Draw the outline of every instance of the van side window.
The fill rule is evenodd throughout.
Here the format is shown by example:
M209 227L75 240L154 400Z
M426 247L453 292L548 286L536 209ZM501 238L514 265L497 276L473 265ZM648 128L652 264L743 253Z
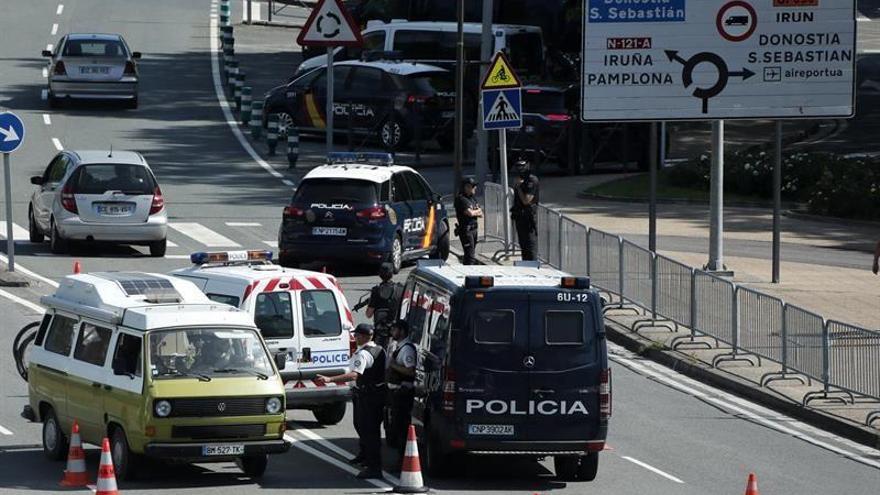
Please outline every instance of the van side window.
M114 373L123 375L128 374L138 377L142 376L142 338L122 333L119 336L113 359L112 366Z
M410 337L413 342L420 342L424 331L425 323L432 305L434 296L433 292L423 287L417 287L410 308L409 314L407 320L410 327Z
M35 338L34 345L41 346L43 343L50 324L52 318L51 314L47 313L43 317L39 329Z
M292 309L290 292L265 292L257 295L255 307L255 324L260 330L264 338L268 339L277 338L290 338L294 334Z
M478 311L473 318L472 323L472 328L475 342L481 344L508 344L513 343L515 334L515 316L513 310L489 310L485 311Z
M105 361L112 333L110 329L100 327L84 322L81 326L74 354L75 359L99 366L103 366Z
M408 314L412 303L412 295L414 291L415 279L409 279L405 285L401 299L401 305L399 309L399 319L407 319Z
M55 315L53 320L46 340L45 349L48 351L66 356L69 356L72 346L75 327L77 322L74 319L59 315Z
M342 331L341 320L336 300L332 291L326 290L310 290L301 292L301 299L304 334L308 337L319 337L340 335Z
M205 295L211 300L220 303L229 305L235 307L239 307L239 298L235 296L224 295L220 294L209 294L211 293Z
M584 328L584 314L580 311L545 311L545 342L549 345L581 345L585 343Z

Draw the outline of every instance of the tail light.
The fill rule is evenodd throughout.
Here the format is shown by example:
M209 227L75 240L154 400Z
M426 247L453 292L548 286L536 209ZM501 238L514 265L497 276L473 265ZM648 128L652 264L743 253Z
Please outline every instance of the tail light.
M149 214L152 215L160 212L164 207L164 198L161 191L157 185L154 190Z
M296 218L301 217L305 215L305 210L294 206L288 206L284 208L283 215L286 218L290 217L291 218Z
M380 206L376 206L361 210L356 213L356 217L370 220L376 220L385 218L387 214L385 208Z
M74 190L72 186L68 184L64 186L61 192L61 204L64 209L74 214L78 214L78 210L76 202Z
M447 367L443 383L442 394L443 392L442 401L442 408L445 414L450 415L454 414L455 406L456 380L456 375L455 371Z
M599 393L599 414L600 420L606 420L611 417L612 409L611 380L611 368L603 370L600 374Z
M63 61L58 61L55 65L54 70L54 74L57 75L66 75L66 69L65 65Z
M350 356L355 354L356 350L357 350L357 346L356 341L353 334L349 332L349 342Z
M423 103L427 101L428 97L427 96L413 95L408 95L406 100L407 104Z
M125 64L124 75L128 76L132 76L136 75L136 68L133 62L129 61Z
M550 121L557 122L563 122L571 120L571 116L566 114L544 114L544 118Z

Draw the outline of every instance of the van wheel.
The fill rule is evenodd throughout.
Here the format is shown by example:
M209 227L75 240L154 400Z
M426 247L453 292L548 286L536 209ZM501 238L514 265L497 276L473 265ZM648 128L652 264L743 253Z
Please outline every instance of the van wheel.
M328 426L338 424L344 418L346 410L346 402L339 402L331 404L312 411L315 418L321 425Z
M599 452L594 452L579 458L578 475L578 479L582 481L592 481L596 478L598 470Z
M392 244L392 248L389 261L391 262L394 274L397 274L400 270L402 266L403 262L403 251L402 244L401 240L399 236L395 236Z
M50 236L49 240L50 246L50 251L54 254L64 254L68 248L68 243L59 233L57 228L54 223L54 219L50 223Z
M117 426L112 431L110 441L110 449L116 478L121 481L129 481L135 479L139 460L138 456L131 452L124 430Z
M236 459L236 463L246 476L253 478L261 478L267 469L268 459L268 455L262 455L243 457Z
M428 432L426 427L425 435L428 437L424 449L420 448L420 453L424 451L424 469L428 476L432 478L444 478L450 476L451 472L451 461L450 456L443 453L441 449L439 440Z
M39 229L34 218L32 208L29 208L29 241L32 243L39 243L43 242L44 238L43 233Z
M167 239L162 239L162 240L149 243L149 248L151 257L164 257L167 249Z
M54 411L51 407L45 411L42 432L42 440L44 453L50 460L59 461L64 459L67 453L68 447L68 442Z

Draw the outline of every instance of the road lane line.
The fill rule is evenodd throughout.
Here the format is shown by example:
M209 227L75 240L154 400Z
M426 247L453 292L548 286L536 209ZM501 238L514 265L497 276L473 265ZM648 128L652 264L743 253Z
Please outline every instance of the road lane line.
M643 468L670 480L677 483L684 484L684 481L661 470L631 457L627 456L620 456L624 459Z
M209 247L240 247L240 244L198 223L192 222L182 222L178 223L169 223L168 227Z
M29 231L15 223L12 224L13 238L14 241L29 241ZM6 221L0 221L0 239L6 239Z
M43 67L42 70L42 76L43 78L47 78L48 76L48 69L47 67Z
M163 258L170 259L185 259L189 260L191 258L190 255L170 255L166 254Z
M314 441L347 460L353 459L356 455L338 446L330 441L307 429L303 428L295 430L310 440ZM383 477L395 485L400 485L400 480L391 474L383 470Z
M47 98L48 94L48 90L46 89L42 89L41 92L41 99L45 101Z
M0 425L0 434L9 436L13 435L12 431L9 430Z
M45 125L51 125L51 118L49 114L43 114L42 116Z
M63 11L64 7L64 5L63 4L59 4L56 10L56 15L61 15Z
M357 475L359 471L358 469L306 444L302 441L293 437L289 434L284 435L285 440L289 441L293 447L297 448L303 451L353 475ZM392 485L376 479L365 479L365 481L378 488L385 489L391 489ZM302 430L295 430L298 432L302 432Z
M53 144L56 148L58 151L62 151L64 149L59 139L52 137L51 140Z
M52 52L53 48L53 44L49 43L46 48L47 51Z
M56 288L60 285L55 281L38 274L22 266L18 263L16 263L16 270L37 280L45 283ZM0 261L8 265L8 257L4 254L0 253Z
M174 243L173 241L169 240L166 239L167 248L168 247L178 247L178 244Z
M59 26L57 23L53 23L51 31L51 35L54 36L56 35L58 30Z
M286 185L290 187L294 187L295 186L294 182L291 181L287 179L283 179L282 182Z
M262 227L261 223L255 222L225 222L225 225L232 227Z
M39 314L42 314L46 311L43 307L8 292L4 290L0 289L0 296L9 300L13 302L21 305Z
M222 84L220 76L218 55L219 49L219 39L217 35L218 27L218 16L215 14L210 14L209 34L212 72L214 87L217 99L223 113L225 119L233 134L247 153L255 161L265 170L274 177L281 180L285 177L270 164L261 158L244 136L238 126L238 122L231 112Z

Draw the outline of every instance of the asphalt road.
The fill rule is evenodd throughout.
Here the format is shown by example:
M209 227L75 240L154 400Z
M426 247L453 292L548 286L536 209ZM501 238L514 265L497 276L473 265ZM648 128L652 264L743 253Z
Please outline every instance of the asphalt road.
M56 491L64 464L47 461L40 452L40 427L18 417L27 395L27 385L16 375L9 351L16 330L39 316L38 296L53 292L53 283L71 271L73 259L81 260L84 270L138 270L164 272L183 266L190 251L213 249L268 247L275 240L280 211L299 175L256 162L231 132L215 93L210 46L212 1L135 0L0 0L0 104L23 116L29 132L22 150L13 156L14 223L25 227L30 176L39 174L57 150L52 139L71 149L106 148L140 150L151 164L163 188L174 228L168 237L175 244L164 259L151 259L143 248L88 249L66 256L50 256L47 244L17 243L17 263L36 277L29 289L1 289L0 310L4 320L0 339L0 489L5 495ZM608 451L602 454L599 478L588 486L555 481L550 460L540 462L477 457L453 480L427 480L432 488L441 493L557 493L670 494L742 493L748 472L757 472L762 491L777 494L875 493L880 483L880 452L855 445L687 379L614 348L614 412ZM266 477L257 483L245 478L230 464L171 467L154 466L147 479L122 486L125 493L215 493L222 495L265 489L281 493L371 493L387 487L355 480L344 460L357 441L348 415L340 425L324 428L313 422L310 413L292 411L289 435L295 445L288 454L272 458ZM50 112L40 93L45 84L39 52L64 33L79 30L122 32L135 50L143 51L141 109L123 110L107 105L77 105ZM336 272L351 302L373 283L375 277L348 268ZM450 192L448 169L431 169L424 173L440 193ZM88 448L89 471L97 471L97 450Z

